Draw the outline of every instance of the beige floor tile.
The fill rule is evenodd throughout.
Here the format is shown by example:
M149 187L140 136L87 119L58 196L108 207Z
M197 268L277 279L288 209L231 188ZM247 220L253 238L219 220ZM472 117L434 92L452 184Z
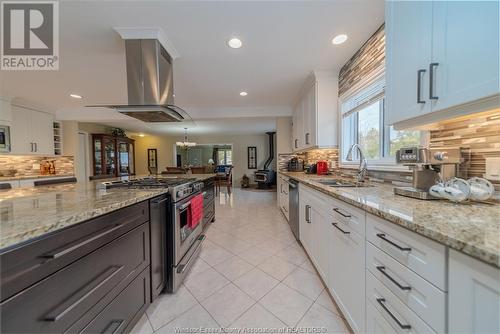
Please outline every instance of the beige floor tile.
M231 324L230 328L236 328L245 329L249 332L250 329L266 329L264 330L282 328L286 326L284 323L271 313L264 308L264 307L257 303L253 306L236 320L236 321Z
M301 246L298 246L292 245L282 250L276 254L278 256L294 264L299 266L305 262L307 260L308 260L307 256L304 251L300 248L297 248Z
M287 276L283 281L283 283L301 293L314 301L320 295L324 288L322 283L318 276L307 271L299 267L294 271Z
M252 248L238 255L240 257L246 261L256 266L268 259L272 256L267 252L259 249L255 247L252 247Z
M229 284L201 302L203 306L221 326L226 327L232 323L255 303L252 299L233 284Z
M313 300L310 299L285 285L280 283L259 301L260 304L276 316L288 326L295 326L313 303Z
M259 269L255 268L254 269L238 278L233 283L255 300L259 300L275 286L279 283L279 281Z
M229 283L227 279L216 271L211 268L199 274L189 276L184 282L184 284L195 298L199 301L204 299L210 295L214 293Z
M276 256L275 256L261 263L258 267L262 270L276 279L281 281L288 275L298 267L296 265L281 258Z
M207 240L203 243L202 249L199 256L208 264L211 266L214 266L234 256L234 255L222 247L214 243Z
M223 275L228 279L232 281L236 279L254 268L254 266L240 258L235 256L215 266L214 269Z
M196 304L194 307L188 310L178 317L166 325L162 327L154 333L169 334L177 333L178 329L187 328L204 328L205 330L209 330L213 333L220 329L220 326L204 308L200 304Z
M158 329L186 311L195 305L197 301L185 287L181 286L175 294L162 294L153 302L147 310L148 317L154 330Z
M298 323L297 327L308 328L322 328L322 333L326 333L330 334L337 333L349 333L342 319L338 316L332 313L320 305L315 302L301 320Z

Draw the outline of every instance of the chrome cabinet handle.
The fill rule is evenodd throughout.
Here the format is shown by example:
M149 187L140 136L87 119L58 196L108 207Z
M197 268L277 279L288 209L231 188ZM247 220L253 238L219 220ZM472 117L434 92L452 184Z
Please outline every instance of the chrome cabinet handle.
M307 223L311 223L310 218L310 210L311 206L307 205L306 204L305 209L306 209L305 214L306 217L305 218Z
M34 152L34 146L32 142L30 143L31 147L30 152Z
M342 213L342 211L338 208L334 208L333 211L337 212L337 213L346 218L350 218L351 216L351 215L347 213L347 214Z
M376 236L388 243L400 250L403 251L411 251L411 248L409 247L403 247L397 244L386 238L386 234L382 233L377 233Z
M434 76L435 68L440 64L436 62L435 63L431 63L429 67L430 75L429 97L429 99L436 100L438 99L438 96L435 96L434 93Z
M296 144L294 144L296 149L297 147L298 149L298 138L297 140L296 138L294 143Z
M105 271L99 275L93 280L85 286L80 289L73 295L62 304L43 318L43 321L51 322L55 322L59 320L76 307L117 274L119 272L124 268L123 264L122 266L113 266L109 268Z
M338 224L339 223L332 223L332 225L344 234L348 235L349 233L350 235L350 231L346 231L339 227Z
M408 325L401 323L401 321L391 312L390 311L384 303L385 303L385 298L377 298L376 300L379 304L389 315L397 324L401 329L411 329L411 325Z
M398 282L385 271L385 266L377 266L376 269L382 273L385 276L399 288L402 290L407 291L411 290L411 286L404 286L402 285Z
M309 142L309 138L310 134L308 133L305 134L305 139L306 145L307 145L311 144Z
M427 71L424 69L419 69L417 72L417 103L421 104L425 104L426 103L425 101L421 99L421 92L422 78L422 74L423 74Z

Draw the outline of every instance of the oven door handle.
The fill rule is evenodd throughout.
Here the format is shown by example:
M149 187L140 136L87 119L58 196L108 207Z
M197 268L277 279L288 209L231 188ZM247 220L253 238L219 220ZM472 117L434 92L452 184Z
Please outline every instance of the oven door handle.
M205 238L206 238L205 235L201 234L197 239L196 242L198 242L198 245L194 246L196 247L189 258L185 264L180 264L177 269L177 273L180 274L184 273L190 266L191 262L196 259L196 253L197 255L198 251L202 245Z
M184 204L179 207L178 210L182 212L183 211L188 208L191 204L191 202L188 202Z

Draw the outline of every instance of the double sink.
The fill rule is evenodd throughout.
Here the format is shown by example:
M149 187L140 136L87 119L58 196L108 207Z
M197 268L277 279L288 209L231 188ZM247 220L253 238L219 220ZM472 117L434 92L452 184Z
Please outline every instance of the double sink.
M371 185L359 182L353 182L345 180L339 179L320 179L318 180L313 180L323 185L324 185L336 188L361 187L372 187Z

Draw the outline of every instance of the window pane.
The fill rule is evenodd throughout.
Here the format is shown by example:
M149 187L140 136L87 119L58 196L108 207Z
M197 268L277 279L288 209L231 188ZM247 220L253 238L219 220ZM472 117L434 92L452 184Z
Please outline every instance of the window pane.
M228 165L232 165L232 152L231 150L227 150L226 153L226 164Z
M355 143L357 142L356 129L356 115L357 114L353 113L346 117L343 117L342 122L342 144L343 160L345 161L349 148ZM352 157L356 159L356 156Z
M380 159L380 113L382 102L378 101L362 109L358 113L358 140L366 159Z
M394 130L392 126L390 128L390 143L389 152L390 156L395 156L397 150L398 150L402 147L420 146L420 131L402 131Z
M224 150L220 150L216 153L218 153L218 164L220 165L224 165L225 163L225 157L224 152L225 154Z

